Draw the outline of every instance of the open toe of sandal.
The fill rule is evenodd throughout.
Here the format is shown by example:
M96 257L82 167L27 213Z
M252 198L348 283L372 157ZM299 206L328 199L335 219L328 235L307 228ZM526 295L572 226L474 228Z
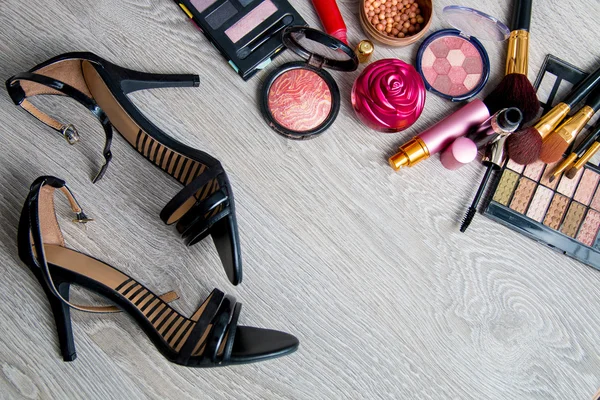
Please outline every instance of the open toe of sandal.
M70 314L72 309L89 312L116 312L115 306L85 306L74 304L69 299L70 286L75 284L102 296L115 303L118 308L128 313L141 327L159 351L170 361L190 367L210 367L261 361L289 354L297 348L299 342L292 335L272 330L242 326L238 327L241 306L235 299L215 288L191 317L185 317L169 304L178 298L174 291L158 296L135 279L103 261L67 247L54 211L54 194L57 190L65 194L76 217L73 222L82 223L91 222L63 180L50 176L41 176L32 185L19 220L18 239L19 258L28 266L43 288L54 314L61 352L65 361L73 361L76 357Z

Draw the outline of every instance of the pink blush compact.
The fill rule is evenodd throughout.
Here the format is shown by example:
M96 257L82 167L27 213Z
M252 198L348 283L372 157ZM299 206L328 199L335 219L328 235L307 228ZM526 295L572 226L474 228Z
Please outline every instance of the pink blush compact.
M436 32L427 37L419 47L417 57L416 68L423 78L427 90L452 101L463 101L469 99L478 94L488 81L490 70L489 58L486 50L478 38L482 40L500 42L507 39L510 33L510 29L497 19L480 11L471 8L460 6L445 6L442 12L444 17L455 29L444 29Z
M489 76L489 61L484 49L474 38L466 38L460 35L456 30L448 29L433 34L420 46L418 57L417 68L421 74L428 90L453 101L460 101L468 99L476 95L486 83Z
M422 62L423 75L432 87L439 92L454 97L462 96L472 91L481 81L483 74L483 64L481 56L473 44L460 37L446 37L437 39L433 42L425 49Z
M300 26L284 28L282 39L285 46L305 60L287 63L274 70L268 75L261 89L260 104L261 113L268 124L274 131L290 139L304 140L316 137L325 131L335 120L339 112L341 102L339 89L334 79L324 68L342 71L355 71L360 63L352 48L334 37L317 30ZM336 58L327 57L332 55Z
M288 70L277 77L271 86L268 93L268 107L274 119L285 128L294 131L308 131L314 129L325 121L329 115L332 108L332 94L326 81L314 71L302 68Z

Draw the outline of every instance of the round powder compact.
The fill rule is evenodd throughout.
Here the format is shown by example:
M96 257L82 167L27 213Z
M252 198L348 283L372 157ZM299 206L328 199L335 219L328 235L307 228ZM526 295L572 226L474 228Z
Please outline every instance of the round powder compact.
M267 96L267 102L268 110L275 121L287 130L298 132L306 132L311 131L320 126L327 120L333 109L332 92L330 88L333 83L327 81L327 77L322 76L312 68L306 68L304 63L296 63L287 66L286 70L280 72L270 87Z
M358 58L351 48L337 39L314 29L302 27L287 27L283 33L283 41L287 48L304 58L307 62L293 62L285 64L270 73L262 87L260 104L262 114L270 127L280 134L289 138L298 140L315 138L330 126L338 115L340 106L340 95L338 87L333 78L324 68L346 71L355 71L358 66Z
M486 40L502 41L509 37L510 31L508 27L495 18L476 10L460 6L448 6L443 9L443 15L456 29L444 29L431 34L420 46L417 56L417 68L423 79L428 90L452 101L461 101L469 99L479 93L488 81L490 70L489 58L487 52L482 44L476 37Z

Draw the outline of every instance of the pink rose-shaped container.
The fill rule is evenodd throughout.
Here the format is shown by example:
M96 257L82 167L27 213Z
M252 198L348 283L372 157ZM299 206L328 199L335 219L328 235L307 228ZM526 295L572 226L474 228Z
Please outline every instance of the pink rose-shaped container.
M351 99L354 110L361 121L373 129L385 132L397 132L409 128L419 117L424 107L426 95L426 89L421 77L414 67L398 59L381 59L367 66L355 82L352 89Z

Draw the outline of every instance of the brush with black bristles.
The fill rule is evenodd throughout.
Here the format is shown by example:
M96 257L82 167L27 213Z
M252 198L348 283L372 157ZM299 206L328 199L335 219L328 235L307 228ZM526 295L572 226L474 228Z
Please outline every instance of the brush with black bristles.
M560 123L567 115L571 109L586 97L595 87L600 81L600 66L579 83L571 92L566 99L556 105L539 120L534 126L523 129L510 135L507 141L507 146L508 156L514 161L519 164L526 165L539 159L543 141Z
M590 130L588 134L573 150L571 154L565 158L562 162L557 165L549 179L551 183L563 172L567 169L569 173L579 157L582 157L594 143L598 141L600 137L600 121L598 121ZM567 175L568 178L572 178L576 174L577 170L576 170L572 177L568 172Z
M584 105L574 114L553 131L543 142L540 154L540 160L548 164L559 161L569 146L575 139L581 130L585 127L587 123L600 108L600 84L589 94Z
M525 123L534 119L539 111L540 105L535 90L527 76L528 70L528 56L529 34L532 6L532 0L515 0L508 47L505 75L500 84L483 100L492 114L504 108L515 107L520 109L523 114L523 122Z

